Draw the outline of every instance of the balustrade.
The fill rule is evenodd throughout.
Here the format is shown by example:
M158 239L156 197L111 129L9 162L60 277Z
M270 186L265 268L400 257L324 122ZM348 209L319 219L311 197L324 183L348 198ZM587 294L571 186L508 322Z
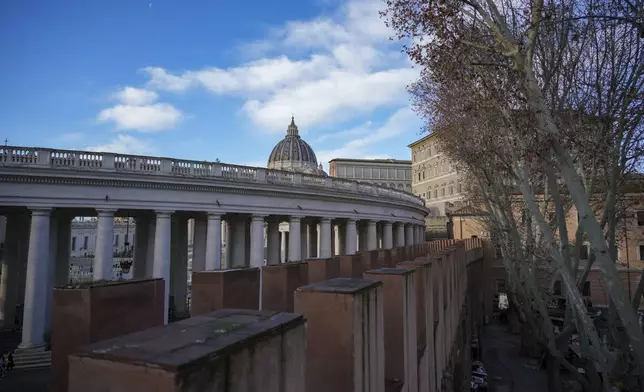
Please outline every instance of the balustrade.
M422 199L412 194L387 187L344 179L278 170L236 165L217 162L183 160L168 158L109 153L12 146L1 146L0 151L0 166L31 166L57 168L69 168L90 170L94 169L152 173L163 175L206 177L215 177L239 181L310 187L331 188L336 190L354 193L382 196L405 201L420 205L424 204Z

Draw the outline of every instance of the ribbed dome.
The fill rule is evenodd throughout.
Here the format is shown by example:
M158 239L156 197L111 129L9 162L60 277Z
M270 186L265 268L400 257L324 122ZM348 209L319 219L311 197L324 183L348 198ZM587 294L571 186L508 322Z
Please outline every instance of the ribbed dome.
M317 164L317 159L313 150L299 135L298 129L293 118L287 129L287 134L284 139L279 142L273 149L269 157L267 167L271 169L290 170L311 173L321 174Z

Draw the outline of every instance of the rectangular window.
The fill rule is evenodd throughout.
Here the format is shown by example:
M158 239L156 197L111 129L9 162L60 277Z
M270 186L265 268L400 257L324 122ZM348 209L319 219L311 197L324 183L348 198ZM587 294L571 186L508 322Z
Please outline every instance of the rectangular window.
M72 237L71 250L74 251L76 250L76 237Z
M644 261L644 245L639 245L639 260Z
M418 181L422 180L421 179L421 174L419 171L418 176Z
M446 193L446 192L445 188L442 188L441 191L441 196L444 197Z
M115 235L114 246L118 246L119 244L119 235L117 234Z
M454 187L453 186L449 186L449 195L453 195L454 191Z
M125 234L124 239L124 245L127 246L129 245L129 241L128 243L129 237L128 239L129 235L130 234Z
M585 281L584 284L582 292L582 295L587 297L591 295L591 286L590 281Z
M83 242L83 249L85 249L85 251L88 247L88 236L85 236Z
M435 189L434 192L434 198L437 198L438 196L438 190Z
M580 259L583 260L588 260L589 258L589 247L587 244L583 244L580 249Z
M637 225L640 226L644 226L644 211L637 211Z
M457 192L460 193L462 192L462 185L459 183L457 186Z

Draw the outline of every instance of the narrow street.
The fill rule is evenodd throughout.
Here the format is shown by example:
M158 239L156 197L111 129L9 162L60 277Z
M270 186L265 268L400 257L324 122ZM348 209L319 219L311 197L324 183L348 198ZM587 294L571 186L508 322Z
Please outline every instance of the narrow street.
M482 339L482 361L488 373L489 392L547 392L547 376L545 370L539 369L537 361L519 355L520 337L509 333L506 325L493 323L485 327Z

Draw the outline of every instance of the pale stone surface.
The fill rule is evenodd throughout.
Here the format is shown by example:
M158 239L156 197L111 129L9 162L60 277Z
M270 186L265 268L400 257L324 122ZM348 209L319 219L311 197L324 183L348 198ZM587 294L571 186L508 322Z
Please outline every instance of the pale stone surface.
M94 280L113 280L113 249L114 227L114 210L100 210L98 213L97 236L97 242L94 265Z
M49 261L49 241L50 217L51 209L35 209L32 210L27 272L25 291L24 316L22 331L22 339L19 349L35 349L44 348L45 316L46 310L48 269L47 265Z
M153 277L164 279L165 287L164 323L168 324L169 295L170 291L170 284L171 230L171 212L156 212L156 222L154 256Z
M207 222L205 256L205 270L208 271L216 270L221 268L221 215L216 213L208 213Z

